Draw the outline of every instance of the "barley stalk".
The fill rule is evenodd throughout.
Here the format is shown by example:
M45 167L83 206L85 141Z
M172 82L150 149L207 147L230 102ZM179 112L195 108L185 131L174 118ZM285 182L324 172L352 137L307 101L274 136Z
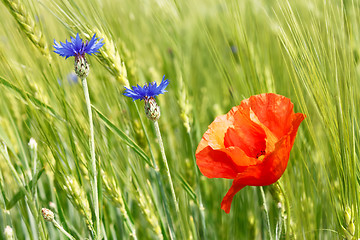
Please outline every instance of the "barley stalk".
M98 38L103 39L104 45L99 53L97 53L97 56L99 60L118 81L124 86L129 87L129 82L127 78L127 72L125 64L122 60L118 51L113 41L107 37L108 36L98 29L94 30ZM89 34L85 34L86 37L90 39L91 37Z
M72 176L67 176L65 180L65 184L63 187L73 205L79 210L80 214L84 216L86 220L86 223L89 229L94 233L92 217L90 206L88 200L84 191L80 186L76 179Z
M101 172L101 176L102 176L104 192L109 199L118 206L119 206L121 212L125 220L126 227L127 227L133 239L137 239L136 233L136 229L135 229L133 220L132 219L131 214L125 202L120 188L116 182L113 178L110 179L106 172L102 171Z
M19 25L21 30L23 31L28 38L41 53L50 63L52 59L49 51L48 46L44 38L44 35L35 22L31 17L25 6L18 0L2 0L2 1Z

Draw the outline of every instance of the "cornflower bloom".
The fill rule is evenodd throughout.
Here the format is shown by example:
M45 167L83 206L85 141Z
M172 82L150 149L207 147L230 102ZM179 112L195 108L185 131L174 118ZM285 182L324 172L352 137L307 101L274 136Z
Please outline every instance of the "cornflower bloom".
M138 100L144 100L145 104L145 107L144 105L146 115L149 119L153 121L157 121L160 117L160 109L156 102L155 97L160 94L163 94L168 91L165 90L169 83L168 79L165 79L165 75L164 74L162 81L158 86L156 82L146 84L142 87L138 85L134 86L130 89L125 87L126 91L125 91L124 95L133 99L133 101Z
M90 55L95 54L100 51L99 50L104 44L102 39L96 38L96 34L94 34L90 41L84 42L80 37L77 32L76 38L71 37L71 41L69 43L66 39L65 43L62 42L58 43L54 40L54 45L55 51L53 51L66 59L73 56L75 57L75 63L74 65L75 69L75 73L82 79L87 77L89 73L89 65L85 57L85 53Z

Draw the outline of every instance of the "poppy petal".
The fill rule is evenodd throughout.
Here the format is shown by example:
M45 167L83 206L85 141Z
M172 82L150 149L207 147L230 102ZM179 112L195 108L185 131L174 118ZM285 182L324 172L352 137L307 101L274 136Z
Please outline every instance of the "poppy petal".
M228 120L227 115L221 115L223 116L216 117L214 121L209 125L208 129L204 134L201 141L200 142L196 151L196 153L200 152L203 149L208 146L210 146L214 149L217 149L224 148L224 137L228 127L232 125L232 122Z
M278 180L282 175L286 168L289 156L289 152L285 146L290 144L290 136L282 139L277 143L274 151L269 155L259 164L247 167L243 172L238 174L236 178L235 178L231 187L223 199L221 204L221 208L227 213L231 212L230 211L231 205L234 195L246 186L264 186L272 184Z
M275 151L265 158L263 162L257 165L250 166L243 172L238 174L236 178L235 178L231 187L223 199L221 204L221 208L227 213L231 212L230 211L231 205L234 195L247 185L254 186L264 186L272 184L278 180L281 176L286 168L289 153L283 146L289 144L290 137L286 137L280 141L276 144ZM274 165L276 162L277 166Z
M224 197L221 203L221 209L222 209L228 214L230 211L233 198L237 192L238 192L247 185L245 185L242 184L235 179L232 184L231 188L229 189L227 193Z
M287 166L291 149L290 142L290 136L286 136L276 143L274 151L266 155L262 162L255 166L249 166L244 172L239 174L239 180L244 184L254 186L264 186L272 184L280 178L284 172Z
M219 150L217 151L221 151L227 154L234 164L236 166L238 166L237 171L238 173L243 171L243 167L247 167L249 166L259 164L257 163L262 162L256 158L252 157L250 157L240 148L235 146L234 148L233 146L228 148Z
M306 115L301 113L297 113L293 115L292 128L290 134L291 142L291 146L292 148L298 129L298 128L301 123L306 117Z
M237 184L247 185L252 186L264 186L272 184L278 180L286 169L290 151L289 151L288 147L290 143L290 137L288 136L282 139L277 143L274 151L266 156L262 162L256 165L249 166L243 171L236 176L236 180Z
M264 131L260 125L254 122L247 116L243 112L237 111L234 116L234 127L229 127L225 135L224 142L225 147L234 146L241 148L249 157L253 157L257 158L261 155L265 154L266 143L265 139L266 135Z
M252 110L251 108L249 111L250 119L254 122L258 124L264 131L266 134L266 153L271 152L275 149L275 145L277 141L278 143L278 139L271 130L262 123L260 122L258 118Z
M293 110L293 105L289 99L283 96L272 93L263 94L252 96L249 99L242 101L240 106L245 109L251 109L255 114L258 118L261 123L262 123L273 132L278 139L287 134L291 127L291 121L294 113Z
M208 146L196 153L196 157L197 161L196 162L200 170L203 175L209 178L221 178L234 179L238 173L237 171L237 167L229 156L225 153L221 151L212 149L210 146Z

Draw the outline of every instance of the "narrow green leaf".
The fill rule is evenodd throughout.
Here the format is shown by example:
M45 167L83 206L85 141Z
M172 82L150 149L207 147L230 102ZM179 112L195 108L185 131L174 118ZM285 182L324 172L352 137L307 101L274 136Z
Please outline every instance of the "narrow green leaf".
M56 112L53 108L44 103L30 94L17 87L4 78L0 76L0 84L4 86L13 90L19 94L22 99L26 101L28 100L33 103L36 107L41 108L45 110L51 114L53 116L63 121L63 118L58 114Z
M184 188L184 189L195 202L197 201L197 198L196 194L192 188L187 182L181 175L177 175L177 176L181 183L183 188Z
M143 159L144 159L147 164L149 164L153 169L153 165L150 160L150 159L144 151L129 137L121 130L118 128L106 117L97 109L93 106L92 107L99 116L100 118L105 124L108 128L116 134L131 148Z
M32 189L33 188L36 186L37 182L43 173L45 169L43 168L36 173L35 177L31 180L30 181L28 185L24 188L20 188L20 189L13 197L10 201L6 203L6 209L9 210L14 206L17 202L25 197L25 189L28 188Z

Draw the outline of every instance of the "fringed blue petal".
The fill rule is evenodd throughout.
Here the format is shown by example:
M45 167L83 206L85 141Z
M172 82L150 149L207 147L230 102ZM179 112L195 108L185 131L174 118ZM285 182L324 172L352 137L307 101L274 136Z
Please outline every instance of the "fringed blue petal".
M144 100L151 97L155 97L160 94L165 94L163 93L168 92L164 89L168 86L170 80L166 79L164 74L162 81L158 86L156 82L146 84L142 87L138 85L137 86L133 86L132 89L126 88L124 95L133 99L133 101L140 99L140 100Z
M58 43L54 40L54 45L52 46L56 49L53 51L63 57L67 58L73 56L85 56L83 55L88 54L90 55L99 52L99 50L104 44L102 41L103 39L96 38L96 34L94 34L90 41L88 41L84 42L80 37L78 32L75 38L71 37L71 41L70 42L66 40L65 43L60 42L60 44Z

